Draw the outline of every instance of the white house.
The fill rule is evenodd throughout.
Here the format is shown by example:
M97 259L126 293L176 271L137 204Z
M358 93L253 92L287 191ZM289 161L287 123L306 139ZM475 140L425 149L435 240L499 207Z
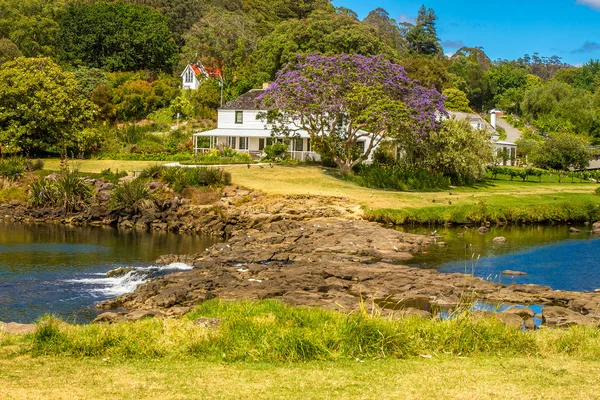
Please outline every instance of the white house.
M259 113L267 110L257 98L264 93L266 89L254 89L227 103L218 110L218 116L217 129L193 134L193 143L195 154L215 148L229 147L238 151L248 153L256 158L260 157L265 146L271 145L278 138L273 137L271 127L265 126L265 122L257 118ZM292 159L302 161L320 161L320 155L312 150L310 137L307 132L299 129L294 137L290 139L289 150ZM368 147L366 142L368 138L358 142L359 148L364 149ZM370 162L372 153L366 162Z
M496 113L492 111L491 118L491 124L479 115L474 113L448 111L450 117L458 119L467 120L474 129L485 130L489 132L491 136L491 144L496 154L499 155L503 153L508 156L505 164L511 165L515 165L516 161L516 154L517 146L514 142L503 141L499 140L500 136L497 131L495 125L496 117Z
M215 68L203 65L199 60L194 63L188 64L180 76L182 80L182 89L186 90L197 90L199 86L203 81L212 77L218 79L222 78L221 70L219 68Z

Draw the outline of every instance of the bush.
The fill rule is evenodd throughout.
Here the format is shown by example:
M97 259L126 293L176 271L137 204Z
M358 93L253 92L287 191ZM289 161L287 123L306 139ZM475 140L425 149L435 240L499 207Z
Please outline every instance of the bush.
M597 189L596 187L595 194L599 196L600 196L600 187L598 187Z
M150 193L143 180L139 179L134 180L129 182L125 182L115 187L111 194L110 205L111 209L116 210L122 210L137 213L143 209L153 207L154 196Z
M113 173L109 167L108 169L102 170L100 174L102 178L114 184L117 184L120 178L124 177L128 175L126 171L121 171L120 173L117 169L117 171Z
M447 189L451 183L449 177L446 177L439 173L434 173L424 170L414 169L396 164L392 165L385 165L375 164L367 165L361 164L356 167L355 174L350 174L344 175L344 179L351 181L365 187L383 189L404 191L415 190L421 191Z
M276 162L283 161L289 159L290 155L288 151L288 145L279 141L268 146L265 146L263 150L265 154L263 158L264 161L271 161Z
M55 181L40 178L30 186L29 195L30 202L35 206L40 207L45 206L54 207L58 207L67 212L73 211L87 204L93 192L92 187L88 185L81 179L77 170L63 166L57 176Z
M231 184L231 174L228 172L220 168L201 167L191 168L186 168L170 167L164 169L162 173L163 180L169 184L175 191L179 192L188 187L217 186L225 186Z
M11 157L11 158L0 160L0 176L9 180L12 181L18 180L25 172L28 168L28 162L25 158L19 157Z

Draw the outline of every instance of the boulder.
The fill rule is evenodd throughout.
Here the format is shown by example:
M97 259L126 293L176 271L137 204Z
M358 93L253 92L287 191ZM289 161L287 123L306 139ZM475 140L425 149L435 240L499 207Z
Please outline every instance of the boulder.
M147 318L161 317L163 316L163 312L159 310L155 309L151 309L147 310L142 309L140 310L136 310L128 313L124 315L124 319L128 321L135 321Z
M576 228L572 227L569 229L570 233L581 233L581 230L580 230Z
M545 306L542 311L543 319L544 323L549 327L568 327L574 325L594 325L594 319L590 317L564 307L556 306Z
M106 273L106 277L119 277L125 275L130 272L135 270L135 268L129 267L121 267L111 270Z
M114 323L122 319L124 314L122 313L106 312L97 316L93 321L93 323Z
M519 315L511 313L498 313L497 318L505 324L509 326L513 327L517 329L522 329L524 325L524 320Z
M527 320L532 318L535 316L535 312L531 309L527 307L512 307L508 309L501 312L501 314L514 314L519 316L522 318Z
M485 226L482 226L478 228L478 232L482 234L487 233L491 230L489 228Z
M524 276L528 275L526 272L513 270L505 270L501 272L503 275L518 276Z
M37 324L23 324L11 322L8 323L0 322L0 332L4 332L4 333L13 335L28 334L33 333L37 328Z
M491 240L495 243L502 243L507 242L507 239L505 237L501 236L497 237L496 237Z

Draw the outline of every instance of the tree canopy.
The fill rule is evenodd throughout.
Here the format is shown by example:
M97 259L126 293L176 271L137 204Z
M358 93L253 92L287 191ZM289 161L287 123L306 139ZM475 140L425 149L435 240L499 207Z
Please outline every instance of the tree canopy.
M92 103L80 96L77 83L73 75L62 71L60 67L48 58L27 58L21 57L0 65L0 144L4 151L15 151L32 152L49 149L53 146L58 146L60 150L66 147L72 147L77 141L78 136L86 125L92 121L96 108Z
M66 63L104 69L108 71L124 71L145 69L170 72L176 60L177 47L169 29L169 19L147 7L124 3L93 2L88 4L72 3L61 13L59 19L60 27L58 35L60 61Z
M295 60L289 63L278 73L276 81L265 93L263 101L274 110L266 121L273 123L285 133L290 134L286 129L291 121L296 128L306 131L311 136L311 146L325 156L330 156L343 172L347 172L368 157L372 149L384 139L392 138L417 144L433 129L437 127L436 114L445 113L442 96L435 90L423 88L407 77L406 73L400 65L389 62L382 56L343 55L326 56L310 54L296 56ZM365 152L357 151L357 141L366 139Z

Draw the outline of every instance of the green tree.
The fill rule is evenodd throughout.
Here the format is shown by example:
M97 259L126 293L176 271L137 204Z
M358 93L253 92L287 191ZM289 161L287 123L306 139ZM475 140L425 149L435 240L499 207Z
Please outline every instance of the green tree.
M469 102L465 93L458 89L450 88L445 90L441 93L446 97L445 104L445 108L452 111L469 112L473 112L469 106Z
M424 86L428 88L434 88L440 92L450 85L450 78L447 67L448 61L436 58L419 56L404 57L400 62L400 63L405 69L409 77L418 81Z
M20 151L26 153L55 148L62 149L77 142L77 137L85 126L89 124L93 119L96 108L93 103L79 95L77 83L72 74L63 72L59 66L47 58L20 58L7 62L0 66L0 143L5 151Z
M18 48L11 40L4 38L0 38L0 65L7 61L10 61L23 55Z
M566 171L570 169L585 169L589 164L591 157L589 149L589 141L584 136L567 133L556 133L551 135L549 139L536 148L531 155L531 160L535 166L541 168Z
M60 61L71 64L99 68L109 71L122 71L143 69L170 72L176 60L177 48L169 29L169 19L147 7L124 3L91 2L93 3L71 3L59 16L60 29L58 37Z
M547 133L562 131L584 134L592 134L596 128L598 118L593 97L590 93L582 89L577 89L563 82L557 80L553 80L542 86L535 87L526 92L521 106L525 117L531 121L537 127Z
M226 11L221 9L213 8L185 34L186 43L184 53L187 60L192 60L197 56L211 60L215 60L220 64L230 68L242 67L247 61L249 56L256 48L258 37L254 21L242 13Z
M319 10L314 12L307 18L303 20L291 19L282 23L270 34L259 41L257 49L250 58L254 67L254 76L257 84L273 80L276 72L282 68L287 62L295 60L297 53L314 53L330 55L337 54L356 54L369 55L384 54L392 59L398 58L396 51L378 38L372 28L365 24L361 24L355 17L345 14Z
M388 12L381 8L377 8L369 13L362 23L372 26L375 30L377 36L392 48L396 50L400 54L405 53L409 48L409 44L403 35L399 25L393 18L390 18Z
M0 37L7 38L16 44L22 54L27 57L50 56L55 56L55 51L56 39L59 27L56 21L56 16L62 8L65 2L64 0L0 0Z
M487 85L486 72L491 68L492 64L490 60L484 52L482 48L475 47L471 48L467 47L463 47L456 52L452 57L448 70L450 74L450 80L456 88L460 89L467 95L471 107L479 111L483 111L484 107L484 97L487 92Z
M415 23L416 24L407 26L406 39L412 48L412 50L419 54L428 55L442 55L442 49L440 45L440 40L437 35L436 24L437 17L433 9L427 8L423 5L422 5L418 12Z
M432 131L428 137L423 142L421 151L423 152L422 162L423 166L433 171L440 172L452 178L454 184L470 184L485 177L486 166L493 160L493 152L489 142L490 138L489 133L485 130L477 130L472 128L468 120L460 119L450 119L443 122L439 129Z

